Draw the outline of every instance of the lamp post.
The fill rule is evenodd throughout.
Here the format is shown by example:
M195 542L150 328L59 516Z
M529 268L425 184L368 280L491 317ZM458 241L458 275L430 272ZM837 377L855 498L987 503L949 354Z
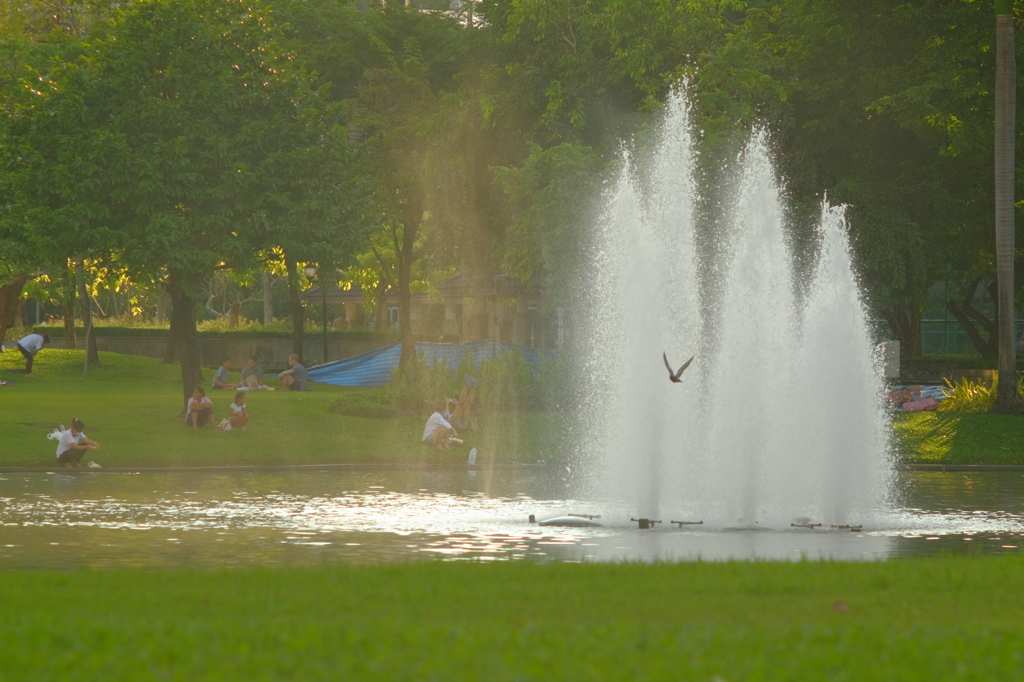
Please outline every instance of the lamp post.
M318 283L322 294L322 318L323 340L323 364L327 364L327 324L326 289L322 275ZM312 265L307 265L304 269L304 273L311 282L316 282L317 267Z

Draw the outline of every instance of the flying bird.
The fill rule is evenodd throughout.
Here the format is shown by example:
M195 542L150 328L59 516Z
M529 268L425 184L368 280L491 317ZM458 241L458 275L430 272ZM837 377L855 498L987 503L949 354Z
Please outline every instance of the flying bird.
M670 382L677 383L681 382L681 376L694 359L694 357L692 357L683 364L678 370L674 372L672 367L667 359L667 355L663 351L663 358L669 373Z

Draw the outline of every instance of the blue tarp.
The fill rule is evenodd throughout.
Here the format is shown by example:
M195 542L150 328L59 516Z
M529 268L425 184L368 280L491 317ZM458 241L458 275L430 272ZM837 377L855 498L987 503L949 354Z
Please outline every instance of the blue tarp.
M308 369L309 378L313 381L335 385L368 387L385 385L391 383L393 369L398 366L401 352L401 343L396 343L357 356L321 365ZM462 363L468 351L477 367L483 359L491 359L517 349L526 362L536 369L539 365L540 359L537 349L496 341L472 341L461 344L431 343L415 343L417 356L422 353L427 364L433 368L435 361L445 361L452 370Z

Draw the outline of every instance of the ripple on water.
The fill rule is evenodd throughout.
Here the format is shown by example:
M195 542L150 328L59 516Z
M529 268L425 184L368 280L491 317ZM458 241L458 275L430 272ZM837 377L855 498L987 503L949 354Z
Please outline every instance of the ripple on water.
M729 528L735 523L707 518L703 526L659 526L642 532L630 519L637 512L623 503L573 499L562 484L544 472L512 470L470 477L464 472L171 473L121 476L92 473L86 476L9 475L0 481L0 567L239 566L275 563L374 563L435 558L446 560L620 561L829 558L843 560L872 560L884 557L949 553L1016 553L1024 542L1024 475L970 474L970 485L951 474L905 474L910 481L904 507L878 511L859 532L827 528ZM570 513L600 514L603 528L538 527L526 521L531 514L540 520Z

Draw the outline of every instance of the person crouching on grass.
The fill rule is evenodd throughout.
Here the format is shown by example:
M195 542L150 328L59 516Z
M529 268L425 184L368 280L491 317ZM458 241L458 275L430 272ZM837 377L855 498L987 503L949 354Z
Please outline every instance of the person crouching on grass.
M188 401L188 410L185 419L186 426L192 426L195 430L208 423L212 426L217 426L213 412L213 402L206 396L203 388L198 386L193 390L193 395Z
M71 423L71 429L63 432L58 440L56 452L57 459L67 467L77 467L82 457L87 450L98 450L99 444L87 438L84 432L84 423L78 419L73 419Z
M448 400L440 399L435 402L435 410L428 419L423 435L422 442L439 450L450 450L450 443L462 444L462 440L458 439L456 431L442 414L446 409Z

